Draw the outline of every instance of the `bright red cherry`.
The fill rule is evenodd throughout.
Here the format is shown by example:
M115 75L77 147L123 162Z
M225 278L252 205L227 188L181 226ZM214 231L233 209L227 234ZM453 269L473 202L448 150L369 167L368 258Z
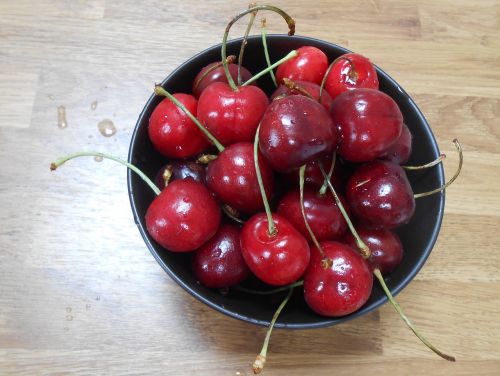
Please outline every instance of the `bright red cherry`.
M235 92L227 83L219 82L215 82L206 88L201 95L198 103L197 118L214 136L222 145L227 146L239 142L249 142L253 141L256 130L269 103L266 95L261 89L256 86L240 86Z
M347 224L342 215L332 195L330 194L319 194L317 190L305 187L304 192L304 207L308 223L318 241L335 240L340 239L344 234L347 228ZM300 201L300 193L298 189L287 192L282 198L276 211L285 218L311 242L312 240L306 227L301 208ZM345 201L342 196L341 199L345 207L347 206Z
M228 83L223 67L220 62L215 62L206 66L198 73L193 82L193 95L197 98L199 98L202 92L211 84L215 82L219 82ZM238 65L230 63L228 66L229 71L233 80L237 81L238 75ZM240 70L242 82L249 80L253 75L247 69L242 66ZM208 73L206 73L209 69L213 69ZM212 68L217 65L220 65L214 69Z
M346 190L346 197L352 211L359 219L364 224L371 228L387 229L391 229L407 223L413 215L415 210L415 199L410 184L404 171L399 165L386 161L378 160L359 166L348 180Z
M148 208L145 218L148 233L155 241L168 250L175 252L189 252L198 248L215 234L219 226L221 218L220 208L210 192L203 184L190 179L173 181L156 197Z
M354 312L363 306L370 296L373 283L373 277L368 263L350 246L337 242L324 242L320 244L326 257L330 258L333 262L332 266L324 269L322 263L323 258L315 247L311 251L311 260L308 268L304 275L304 298L309 307L318 314L331 317L338 317L347 315Z
M276 77L279 83L283 83L283 78L287 78L293 81L309 81L320 85L328 67L328 59L324 52L317 48L312 46L304 46L297 49L298 55L282 64L277 68Z
M259 188L254 161L254 153L253 144L249 143L237 143L226 148L219 154L217 158L208 165L207 170L207 186L225 203L237 210L247 214L252 214L260 210L263 210L264 206ZM266 160L259 153L259 165L267 197L271 197L273 192L274 182L273 172Z
M379 83L376 71L369 59L359 54L353 53L349 53L339 57L331 69L325 81L325 88L332 98L334 99L340 94L348 90L351 90L355 88L364 88L379 89Z
M402 130L401 134L396 140L385 152L380 158L386 160L390 161L397 164L403 164L407 162L411 154L412 146L412 136L410 131L408 127L403 122Z
M306 81L293 81L294 86L304 90L312 96L312 98L320 102L324 106L327 111L329 111L332 103L332 99L326 90L323 90L320 101L320 86L314 83ZM279 96L286 95L306 95L298 89L289 87L285 85L280 85L271 96L271 100Z
M268 284L278 286L290 284L300 278L306 269L310 258L310 250L306 239L283 217L276 214L272 214L277 232L271 236L269 233L267 216L263 213L259 213L252 217L244 224L241 235L241 248L243 256L250 269L259 279Z
M205 166L195 161L183 160L174 160L161 168L158 172L156 176L154 181L156 186L162 189L170 182L181 179L191 178L201 183L205 183L206 170Z
M185 158L193 156L202 152L210 145L206 137L198 128L192 120L179 108L166 97L156 107L150 117L148 130L150 139L156 149L163 155L170 158ZM185 94L174 94L174 97L178 100L192 113L196 114L197 110L197 101L193 96Z
M372 160L382 156L385 152L400 136L403 122L403 117L395 101L386 94L374 89L354 89L345 92L337 97L333 102L331 109L332 118L340 133L340 139L339 153L345 160L358 163Z
M212 288L221 288L233 286L243 281L250 273L241 253L240 240L240 230L238 226L225 224L221 226L215 236L193 253L192 268L195 276L204 286Z
M259 146L262 153L267 159L275 171L282 172L289 172L311 161L332 153L337 145L337 131L330 116L323 106L316 101L301 95L293 95L272 102L267 109L261 121L259 139Z
M372 268L377 268L385 275L390 273L401 263L403 255L403 247L399 238L395 232L388 230L372 230L358 227L357 232L363 241L369 248L371 252L371 257L367 260ZM343 242L356 249L356 242L353 236L349 233L344 237Z

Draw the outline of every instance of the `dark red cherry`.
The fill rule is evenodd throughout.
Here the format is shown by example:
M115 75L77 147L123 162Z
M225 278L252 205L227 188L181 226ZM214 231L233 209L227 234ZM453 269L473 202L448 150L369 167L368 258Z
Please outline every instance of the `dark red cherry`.
M240 240L240 230L239 226L223 224L212 238L193 253L192 267L195 277L205 286L212 288L221 288L233 286L243 281L250 273L241 253Z
M193 95L197 98L199 98L202 92L211 84L215 82L221 82L226 83L228 82L222 65L218 62L214 62L206 66L198 73L193 82ZM231 75L233 79L237 82L238 74L237 75L238 68L238 64L228 64L228 68ZM241 76L242 82L249 80L253 75L245 68L241 66ZM207 74L205 76L205 72L210 69L216 65L220 65L218 68L216 68Z
M163 155L170 158L185 158L193 156L202 152L210 145L206 137L186 114L166 97L156 107L150 117L148 130L150 139L156 149ZM185 94L174 94L174 97L182 103L191 113L196 114L197 110L197 101L193 96Z
M337 131L329 114L322 105L311 99L301 95L293 95L272 102L267 109L261 121L259 139L259 146L262 153L267 159L275 171L282 172L289 172L307 163L323 156L331 154L337 145Z
M386 160L390 161L397 164L403 164L407 162L411 154L412 146L412 136L410 131L408 127L403 122L402 130L401 134L396 140L385 152L380 158Z
M173 181L155 198L147 210L145 218L148 233L155 241L168 250L175 252L189 252L198 248L215 234L219 226L221 218L220 208L210 192L203 184L190 179Z
M172 161L161 168L158 172L156 176L154 181L156 186L162 189L170 182L176 180L190 178L201 183L205 183L206 170L205 166L195 161L183 160L175 160L177 161ZM168 178L166 182L166 178Z
M328 67L328 57L319 49L312 46L304 46L297 49L298 55L282 64L277 68L276 77L279 83L283 83L283 78L287 78L293 81L309 81L320 85Z
M304 298L309 307L318 314L331 317L338 317L347 315L356 311L363 306L370 296L373 283L373 277L368 263L350 246L337 242L324 242L320 244L326 257L330 258L333 262L332 266L324 269L319 251L315 247L311 251L311 261L304 275Z
M391 273L401 262L403 255L403 247L401 242L396 233L390 230L372 230L358 227L357 232L363 241L369 248L371 252L371 255L368 261L372 269L377 268L385 275ZM353 236L349 233L344 237L343 242L356 249L356 242Z
M304 90L312 96L312 98L319 102L324 106L327 111L329 111L332 103L332 99L326 90L323 90L320 101L320 86L314 83L306 81L295 81L294 85ZM301 91L289 87L285 85L280 85L271 96L271 100L279 96L284 95L305 95Z
M347 228L347 224L336 204L335 200L331 194L319 194L318 190L306 187L304 190L304 207L308 223L318 241L333 240L340 239L344 234ZM306 227L301 208L300 201L300 193L298 189L287 192L282 198L278 207L277 212L284 217L311 242L312 240ZM346 208L347 205L342 196L340 198Z
M364 224L371 228L387 229L391 229L407 223L413 215L415 210L415 202L413 193L405 172L399 165L386 161L377 160L372 162L367 163L358 167L348 180L346 190L346 198L352 211L359 219Z
M269 234L267 216L263 213L259 213L252 217L244 224L241 235L241 248L243 256L250 269L259 279L268 284L277 286L286 285L292 283L301 277L309 263L310 251L307 241L284 217L276 214L272 214L277 232L272 235Z
M207 170L207 185L222 201L238 211L248 214L252 214L260 210L263 210L264 206L257 179L256 171L254 163L254 148L252 143L237 143L226 148L219 154L217 158L208 165ZM273 172L266 160L259 153L259 165L267 197L271 197L273 192L274 182Z
M403 117L395 101L386 94L374 89L354 89L345 92L337 97L333 102L331 109L332 118L339 131L340 138L339 153L345 160L358 163L372 160L382 156L386 151L400 136L403 122Z
M236 92L226 83L220 82L215 82L206 88L201 95L199 99L197 116L199 121L207 128L222 145L227 146L239 142L252 142L254 138L256 130L269 103L266 95L261 89L256 86L240 86Z
M357 88L364 88L379 89L379 83L376 71L369 59L359 54L353 53L348 53L340 57L332 67L325 81L325 88L332 98L334 99L343 92Z

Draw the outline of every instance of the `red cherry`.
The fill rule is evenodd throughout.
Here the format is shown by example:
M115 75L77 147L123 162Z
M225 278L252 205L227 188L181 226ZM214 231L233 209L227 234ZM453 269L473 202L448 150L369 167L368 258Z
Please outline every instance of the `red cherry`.
M338 208L332 195L328 194L321 195L317 191L310 188L304 188L304 207L308 223L312 230L318 241L332 240L336 240L342 237L347 228L347 224ZM310 243L312 240L305 224L300 204L300 193L298 189L287 192L282 198L277 209L277 213L288 219L293 226L302 233ZM345 207L347 206L345 201L342 196L341 199Z
M274 235L269 235L267 216L263 213L259 213L252 217L244 224L241 235L241 248L243 256L250 269L259 279L268 284L277 286L286 285L292 283L301 277L305 270L309 262L310 252L309 246L305 238L282 216L275 214L271 214L277 231Z
M279 83L283 83L283 78L287 78L294 81L309 81L320 85L328 67L328 57L319 49L312 46L304 46L297 49L298 56L291 59L282 64L277 68L276 77Z
M268 160L275 171L288 172L323 156L331 154L337 145L337 131L328 113L321 104L309 98L299 95L293 95L272 102L267 109L261 121L259 139L259 146L262 153Z
M403 164L407 162L411 154L412 146L412 136L410 131L408 127L403 122L402 130L401 134L396 140L384 153L380 158L386 160L390 161L397 164Z
M192 268L197 279L204 285L211 288L221 288L233 286L243 281L250 273L241 253L240 242L240 229L236 225L221 225L215 236L193 253Z
M327 111L329 111L332 103L332 100L329 94L324 90L321 96L321 102L320 99L320 86L314 83L306 81L296 81L292 83L301 89L305 90L308 93L317 101L320 101ZM271 96L271 100L279 96L284 95L305 95L301 91L289 87L285 85L280 85Z
M351 247L338 242L324 242L320 244L326 257L330 258L333 262L332 266L325 269L322 263L323 258L315 247L311 251L311 260L308 268L304 275L304 297L309 307L317 313L324 316L337 317L347 315L357 310L363 306L370 296L373 283L373 277L368 263Z
M331 109L332 118L340 133L340 139L339 154L346 160L357 163L369 161L382 156L385 152L396 140L400 135L403 122L402 114L394 100L386 94L374 89L353 89L345 92L337 97L333 102Z
M332 67L325 81L325 88L332 98L334 99L343 92L357 88L364 88L379 89L379 83L376 71L369 59L359 54L353 53L348 53L338 58Z
M215 62L206 66L198 73L193 82L193 95L197 98L199 98L202 92L211 84L215 82L219 82L228 83L224 70L220 62ZM229 71L232 77L235 82L237 79L238 64L228 64ZM249 80L253 75L245 68L241 66L241 76L242 82ZM204 77L203 76L207 70L211 69L214 65L221 65L217 68L216 68L210 72Z
M185 113L167 98L164 98L154 110L150 117L148 130L150 139L156 149L165 156L171 158L185 158L193 156L202 152L210 145L206 137ZM192 113L196 113L197 109L197 101L193 96L185 94L174 94L174 97L178 100Z
M206 88L199 98L197 116L199 121L219 140L222 145L227 146L239 142L249 142L253 141L256 130L269 103L266 95L261 89L256 86L240 86L236 92L226 83L220 82L215 82Z
M413 215L415 210L415 199L410 185L404 170L398 165L391 162L378 160L360 166L355 171L348 181L346 189L346 197L351 209L361 222L372 228L391 229L407 223Z
M173 161L167 164L160 169L157 174L154 181L156 186L162 189L167 185L166 183L172 182L175 180L190 178L197 181L201 183L205 183L206 170L205 166L193 161L178 160L180 161ZM165 177L169 177L166 182Z
M219 226L221 218L220 209L215 199L204 185L191 179L173 181L156 197L148 208L145 218L148 232L153 239L166 249L175 252L189 252L198 248L215 234Z
M252 214L260 210L263 210L264 206L258 183L254 162L254 153L253 144L249 143L237 143L226 148L219 154L217 158L208 165L207 172L207 185L221 200L237 210L247 214ZM259 165L267 197L271 197L274 185L274 178L273 173L267 161L259 154Z

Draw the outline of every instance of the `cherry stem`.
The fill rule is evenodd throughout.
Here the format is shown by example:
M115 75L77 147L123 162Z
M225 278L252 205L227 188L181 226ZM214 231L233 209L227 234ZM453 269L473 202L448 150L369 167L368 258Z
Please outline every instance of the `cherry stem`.
M319 91L319 100L321 103L324 88L326 81L327 78L331 70L336 63L341 60L345 60L349 62L351 66L351 70L355 73L349 73L351 79L352 78L357 78L357 75L352 60L348 58L343 55L342 55L338 57L329 65L329 66L326 71L321 83Z
M442 352L435 347L422 335L418 332L409 319L404 313L401 307L396 301L389 290L379 269L375 268L373 272L378 280L388 299L398 313L401 318L412 331L420 340L423 343L431 350L438 355L444 359L453 362L455 361L455 357L446 354Z
M217 159L217 155L209 154L204 154L199 157L198 158L196 161L198 163L205 165L216 159Z
M203 79L216 69L222 67L223 65L222 61L216 63L207 69L203 73L196 81L194 85L193 91L195 91ZM235 55L231 55L226 58L226 60L228 64L232 64L236 60L236 56Z
M241 85L241 67L242 65L245 48L248 42L247 43L248 36L250 32L257 14L257 11L250 13L250 19L246 29L242 43L240 48L240 52L238 57L237 78L238 85ZM249 3L249 8L255 7L257 3Z
M272 215L268 200L266 194L259 165L258 160L258 147L259 139L260 125L259 125L256 132L254 142L254 163L259 187L262 197L263 202L265 209L266 214L268 221L268 232L270 236L274 236L277 232Z
M311 99L315 100L311 94L305 89L299 86L293 81L287 78L283 78L283 82L285 85L287 87L292 90L296 91L305 96Z
M288 24L289 30L288 35L293 35L295 32L295 20L290 16L282 10L276 7L268 5L259 5L248 9L235 16L228 24L225 30L222 43L221 54L224 70L229 84L231 88L235 91L239 90L238 89L229 71L228 66L226 60L227 40L229 32L233 24L248 13L253 13L260 10L267 10L275 12L282 16Z
M261 23L261 34L264 53L266 61L268 67L271 66L270 58L269 55L267 42L266 25L266 18L262 18ZM277 83L273 70L272 69L269 73L273 82L276 88L278 86Z
M154 91L156 95L165 96L173 103L183 111L195 124L216 147L220 153L224 150L224 146L208 131L190 111L179 101L171 94L162 87L160 85L156 85Z
M259 374L263 369L265 365L267 353L268 346L272 331L274 327L275 323L281 312L289 300L294 290L292 286L287 295L276 310L272 319L269 327L261 350L259 354L253 364L253 370L254 374Z
M223 212L230 218L236 222L240 224L244 224L245 222L237 217L237 213L235 209L226 204L225 203L222 207Z
M459 175L461 171L463 163L463 153L461 145L458 139L454 139L453 142L459 154L459 165L453 177L447 182L442 186L436 189L426 192L415 194L414 195L415 199L427 196L443 191L454 182Z
M328 187L328 185L327 181L331 181L331 177L332 177L336 161L336 151L334 151L333 154L332 159L332 163L329 170L327 177L327 180L325 179L319 191L320 196L325 194Z
M324 169L321 161L318 162L319 167L335 200L338 207L347 223L348 226L352 234L356 241L356 244L363 258L368 259L371 255L370 249L368 247L363 241L357 232L352 223L346 211L335 190L329 179L327 181L327 176Z
M446 157L446 155L444 154L440 154L438 158L428 163L422 165L412 166L402 166L403 169L408 170L417 170L426 169L434 166L442 162Z
M117 157L105 153L89 151L90 152L79 152L67 155L58 159L50 165L50 170L53 171L68 161L75 158L89 156L98 157L112 160L123 165L127 167L139 175L144 182L154 191L156 195L160 195L161 191L140 169L133 165Z
M162 174L162 179L164 183L164 184L163 188L167 187L169 183L172 176L173 170L173 166L171 165L167 165Z
M235 289L246 293L258 295L270 295L288 290L288 289L296 287L301 286L303 285L303 281L298 281L296 282L286 286L281 287L276 289L265 291L261 291L250 289L240 286L236 286L234 287Z
M264 75L271 71L278 66L287 61L297 56L298 56L298 52L295 50L290 51L287 55L276 62L255 75L240 86L246 86L252 83L257 80Z

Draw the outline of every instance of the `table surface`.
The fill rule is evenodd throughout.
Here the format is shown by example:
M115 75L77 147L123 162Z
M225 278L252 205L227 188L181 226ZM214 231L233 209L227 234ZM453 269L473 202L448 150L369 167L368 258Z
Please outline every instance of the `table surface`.
M130 210L123 167L108 162L98 163L91 158L74 161L52 174L47 166L55 157L79 150L99 150L125 157L135 122L155 83L195 53L221 41L226 21L248 5L242 1L108 1L19 0L0 3L0 375L104 374L251 375L250 365L261 346L266 329L225 317L189 296L166 275L146 248L138 232ZM397 298L408 314L433 343L458 357L456 364L441 360L419 343L388 304L364 317L336 327L303 331L276 330L272 338L265 375L500 375L500 253L498 246L500 187L500 0L412 0L322 0L310 5L303 1L275 1L297 19L297 33L335 42L366 55L385 70L413 96L431 124L442 150L448 154L444 169L450 177L458 162L451 140L457 136L464 145L465 163L461 176L447 191L445 216L438 242L423 270ZM112 137L102 137L96 125L107 118L115 124L117 131ZM269 32L285 32L283 21L268 14ZM58 127L58 106L66 108L67 128ZM247 24L243 21L235 26L231 36L241 36Z

